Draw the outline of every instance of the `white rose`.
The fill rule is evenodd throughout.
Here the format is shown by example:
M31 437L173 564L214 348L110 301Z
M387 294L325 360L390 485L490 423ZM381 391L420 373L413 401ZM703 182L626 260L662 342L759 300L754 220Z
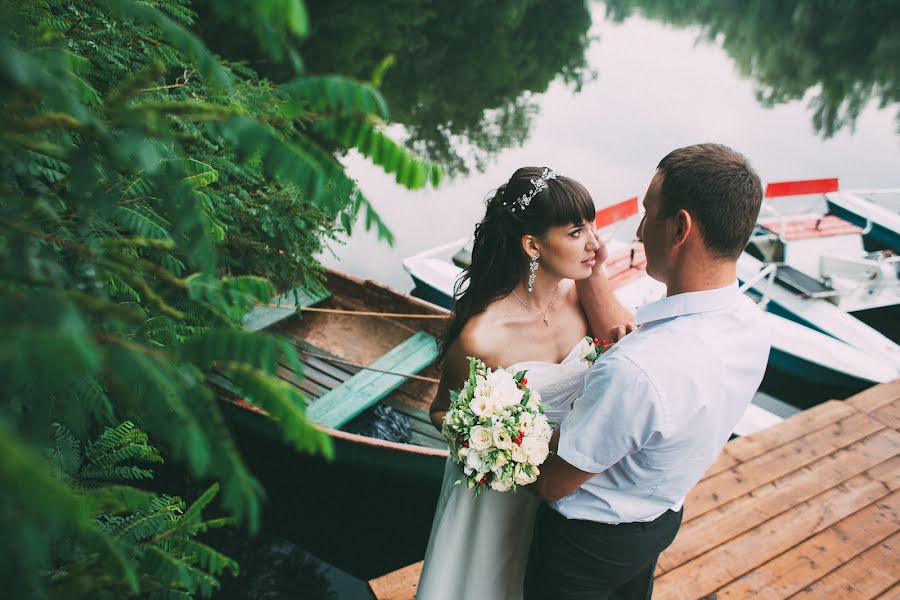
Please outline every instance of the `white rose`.
M498 370L497 372L489 374L488 381L493 391L492 396L498 404L505 406L509 406L520 402L524 393L517 385L515 380L510 373L504 370Z
M490 483L490 487L494 490L500 492L505 492L509 491L512 486L512 481L508 480L504 480L496 476Z
M465 460L470 451L469 448L464 447L460 447L457 453L458 460L463 461Z
M514 445L511 452L511 459L515 462L520 463L524 463L528 461L527 453L524 450L520 445Z
M525 412L519 415L518 422L518 426L521 432L527 435L531 432L534 424L534 417L531 413Z
M533 432L538 438L549 440L553 433L553 429L550 425L548 420L545 415L540 415L535 418L533 426Z
M475 471L480 471L483 464L483 460L481 454L477 452L469 452L466 458L466 467Z
M525 467L517 465L514 471L514 479L516 484L524 486L533 483L537 478L539 471L535 465L530 467L531 475L527 472Z
M491 430L482 426L473 426L469 432L469 446L475 450L485 450L491 447L493 440L493 438Z
M534 436L528 436L522 442L521 447L526 454L529 462L535 465L540 465L546 460L549 450L547 441L538 438Z
M494 446L502 450L510 450L514 446L511 438L505 427L499 426L492 427L493 441Z
M494 409L494 401L489 395L479 395L477 393L470 403L470 408L475 415L481 417L490 415Z
M495 460L495 466L502 467L507 464L508 460L505 453L501 452L496 455Z
M537 390L531 390L530 396L526 407L536 410L540 407L541 403L541 396Z

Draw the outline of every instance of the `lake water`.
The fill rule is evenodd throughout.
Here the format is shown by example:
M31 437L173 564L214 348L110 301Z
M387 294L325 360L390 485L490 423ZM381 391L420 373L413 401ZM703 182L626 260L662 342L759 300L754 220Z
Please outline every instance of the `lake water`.
M741 76L720 42L698 41L702 30L697 26L678 27L634 15L620 24L606 20L602 3L592 5L592 38L585 57L598 76L578 93L558 80L544 93L531 97L539 109L524 145L497 151L485 170L447 180L435 190L411 191L398 187L390 177L358 155L349 155L344 162L397 238L392 248L361 229L322 260L328 266L381 281L406 292L413 284L400 265L403 258L438 244L472 234L474 225L483 216L483 199L522 165L550 165L588 187L598 208L644 192L658 162L669 150L693 143L711 141L724 143L747 155L765 182L838 176L843 189L900 186L900 144L897 137L896 104L880 109L872 102L861 112L853 132L847 127L826 141L813 129L808 101L817 91L810 91L806 98L765 109L755 98L756 82ZM403 138L403 127L394 126L395 137Z

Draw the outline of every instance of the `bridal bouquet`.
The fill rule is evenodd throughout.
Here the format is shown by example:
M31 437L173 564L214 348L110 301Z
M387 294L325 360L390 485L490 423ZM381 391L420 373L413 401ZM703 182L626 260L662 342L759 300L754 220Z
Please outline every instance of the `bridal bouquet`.
M451 392L451 404L444 418L442 432L450 447L450 457L462 468L466 483L476 497L488 487L499 492L505 492L534 482L539 474L538 466L547 459L552 429L543 411L539 393L527 387L526 371L520 371L514 375L502 369L491 371L482 361L469 356L469 378L461 390Z

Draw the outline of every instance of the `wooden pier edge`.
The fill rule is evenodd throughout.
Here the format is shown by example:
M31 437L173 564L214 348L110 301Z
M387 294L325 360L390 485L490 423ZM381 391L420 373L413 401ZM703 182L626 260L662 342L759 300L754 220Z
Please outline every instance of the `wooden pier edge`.
M686 498L684 523L674 543L662 554L657 568L653 597L657 600L691 600L709 597L730 598L900 598L900 486L900 378L872 387L842 402L833 400L797 414L772 427L728 443L718 459ZM368 581L376 600L414 600L423 565L421 561Z

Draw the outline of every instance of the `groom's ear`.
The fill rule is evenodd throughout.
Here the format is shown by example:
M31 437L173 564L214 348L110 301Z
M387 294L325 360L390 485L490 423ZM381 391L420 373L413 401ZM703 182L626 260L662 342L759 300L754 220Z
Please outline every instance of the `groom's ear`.
M693 227L693 221L689 212L681 208L673 217L674 228L673 233L673 246L680 246L686 241L690 234Z

